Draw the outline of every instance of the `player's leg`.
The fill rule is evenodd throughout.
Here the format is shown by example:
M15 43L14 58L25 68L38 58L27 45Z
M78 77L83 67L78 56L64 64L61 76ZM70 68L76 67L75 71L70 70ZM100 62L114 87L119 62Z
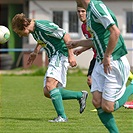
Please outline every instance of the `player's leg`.
M68 100L77 99L79 102L80 108L79 112L82 113L83 113L84 110L86 106L86 101L88 96L88 92L86 91L73 91L62 88L59 89L62 96L63 101L64 100Z
M68 62L68 58L60 54L61 55L56 55L52 58L50 64L49 62L49 66L45 77L44 79L46 79L46 75L48 77L51 77L57 80L58 82L58 84L56 84L56 87L54 86L59 91L61 95L62 99L79 99L80 103L81 103L80 106L80 112L82 113L84 110L86 105L86 101L88 94L88 92L74 91L64 89L62 88L61 90L61 87L65 87L66 85L66 77L69 63ZM47 90L48 89L44 89L44 94L49 97ZM46 84L46 80L44 80L44 84ZM51 95L50 93L50 97L51 97ZM49 92L52 93L51 91Z
M90 63L90 64L87 75L87 84L91 90L92 80L91 76L95 65L96 60L97 59L93 57L93 58ZM92 109L91 111L98 111L96 109Z
M120 59L116 61L111 60L111 65L112 69L108 75L105 75L105 81L104 85L103 98L106 100L103 100L103 104L102 105L105 111L106 110L108 112L112 112L118 109L122 106L123 106L126 101L127 101L129 96L133 94L133 86L132 82L126 89L126 85L129 74L130 68L129 64L125 56L124 56ZM110 102L114 102L114 106L113 104L108 104L109 100Z
M62 101L62 97L58 88L56 88L56 86L58 82L58 81L53 78L47 77L46 86L45 87L49 92L51 99L56 111L58 116L60 116L65 119L66 119L66 115L64 109L63 102Z
M128 85L125 91L125 92L121 98L116 101L114 107L114 111L118 109L125 104L126 101L128 100L129 96L133 94L133 82L131 82L130 85Z
M51 62L50 60L47 71L44 78L44 91L45 95L49 97L49 94L53 104L58 116L56 119L49 121L52 122L65 122L67 121L66 116L64 109L63 103L62 101L62 97L60 92L58 88L57 87L57 86L59 82L57 79L58 79L58 70L60 70L60 67L57 61L58 61L59 57L60 56L57 55L53 56L53 58L51 58Z
M96 62L92 75L92 86L91 90L93 97L93 104L97 110L97 115L98 113L99 118L105 127L107 128L110 133L118 133L118 129L114 118L112 114L113 113L109 113L104 110L103 109L102 100L103 102L103 91L105 79L105 74L103 70L103 67L97 62Z
M101 108L97 108L97 112L100 119L104 126L108 129L109 133L119 133L119 131L114 118L113 114L111 113L106 112L100 107Z
M61 94L63 100L67 100L76 99L79 101L80 107L80 112L81 114L84 110L86 106L86 101L88 96L88 92L86 91L75 91L67 90L63 88L59 88L59 90ZM45 87L44 89L44 93L45 97L50 98L50 95L47 89Z
M50 98L50 95L48 90L44 87L44 96L48 98Z
M62 96L62 99L65 100L70 100L74 99L81 100L81 98L83 98L87 99L88 93L87 91L76 91L68 90L63 87L55 87L58 88ZM45 97L50 98L50 95L48 90L44 87L44 93Z
M67 72L69 63L68 62L68 58L66 58L66 57L62 55L61 57L61 61L60 70L57 72L59 73L58 80L60 81L58 85L60 92L62 96L62 99L65 100L77 99L79 101L80 107L80 112L81 114L84 110L86 106L86 101L88 96L88 92L86 91L77 91L69 90L65 89L67 80Z
M133 81L131 81L129 85L126 87L125 88L126 84L125 83L125 87L123 84L122 89L125 89L125 91L123 95L117 100L116 101L114 105L114 111L118 109L122 106L123 106L126 101L128 100L129 96L133 94ZM124 67L125 67L123 71L124 71L124 75L122 76L126 77L125 80L126 82L129 77L132 78L132 76L131 72L129 76L129 70L130 68L129 67L125 65ZM127 59L125 58L122 59L123 63L124 64L128 64Z
M62 100L68 100L75 99L80 100L83 96L85 92L86 96L88 96L88 92L86 91L76 91L68 90L63 87L57 87L59 86L55 87L58 88L62 96ZM50 95L48 90L44 87L44 96L48 98L50 98Z
M96 91L92 93L93 97L93 104L97 110L97 113L99 118L103 124L108 130L110 133L119 133L115 120L112 114L113 113L109 113L107 112L103 109L102 108L102 104L101 106L102 100L102 93L97 91Z
M92 72L96 61L96 58L93 58L90 63L90 64L87 75L87 83L90 89L91 89L92 80L91 77Z

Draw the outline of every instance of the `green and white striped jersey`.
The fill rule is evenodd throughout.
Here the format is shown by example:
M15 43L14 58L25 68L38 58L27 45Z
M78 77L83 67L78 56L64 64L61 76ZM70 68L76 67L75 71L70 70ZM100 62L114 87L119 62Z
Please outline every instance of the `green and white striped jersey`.
M35 27L34 32L31 33L36 41L42 45L45 50L47 54L49 59L54 55L55 55L58 50L58 53L62 53L63 55L68 56L68 50L64 41L63 38L66 32L63 29L59 28L59 26L52 22L45 20L35 20Z
M104 56L104 53L108 44L110 33L111 32L107 29L111 26L115 24L117 27L118 25L117 20L113 12L105 6L105 4L101 1L97 1L91 0L91 1L88 6L87 11L87 26L89 31L89 28L91 32L92 32L94 40L93 40L95 47L97 51L97 59L98 59L102 60ZM124 40L121 35L120 36L117 43L115 48L112 54L114 60L120 59L119 58L127 53L126 47L124 43Z

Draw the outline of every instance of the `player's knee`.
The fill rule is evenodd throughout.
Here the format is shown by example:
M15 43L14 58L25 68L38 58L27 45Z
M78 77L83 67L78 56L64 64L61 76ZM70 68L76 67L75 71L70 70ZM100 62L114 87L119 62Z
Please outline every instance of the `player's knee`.
M101 106L100 103L101 105L101 101L97 99L92 98L94 99L92 99L92 104L93 104L95 108L97 108Z
M49 92L55 88L56 88L58 81L54 80L49 81L51 80L48 81L46 82L45 87L47 91L48 89L48 93Z
M102 105L102 109L106 112L110 113L114 111L114 107L110 105Z
M51 86L50 82L46 82L45 89L46 90L50 91Z
M48 98L50 98L50 95L46 88L44 88L44 96Z
M44 96L47 98L50 98L50 95L49 94L44 92Z

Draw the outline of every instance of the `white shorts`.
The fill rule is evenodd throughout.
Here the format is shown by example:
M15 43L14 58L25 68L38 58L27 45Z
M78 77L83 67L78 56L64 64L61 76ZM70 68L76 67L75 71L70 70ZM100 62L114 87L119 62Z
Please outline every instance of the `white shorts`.
M110 101L114 102L119 99L121 98L125 91L126 87L126 82L127 82L130 70L130 66L126 57L127 56L124 56L119 59L120 60L115 60L115 61L111 59L111 64L112 70L109 75L104 73L103 64L99 64L101 63L96 61L96 63L92 73L92 83L91 92L97 91L102 92L102 97L107 100Z
M55 79L59 81L57 88L58 87L66 87L67 76L67 72L69 64L68 61L68 57L67 57L60 53L60 55L57 51L57 54L52 57L49 63L47 71L44 77L44 86L45 88L46 81L46 77L50 77Z

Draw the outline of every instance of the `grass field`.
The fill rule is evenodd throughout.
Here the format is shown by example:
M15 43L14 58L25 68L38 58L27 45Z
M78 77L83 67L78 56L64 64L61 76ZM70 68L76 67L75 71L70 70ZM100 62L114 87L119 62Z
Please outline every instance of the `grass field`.
M48 120L56 117L56 114L50 99L45 98L43 95L43 76L0 76L0 133L109 133L102 124L98 118L96 112L89 111L94 108L91 102L91 93L89 96L87 102L87 106L83 114L79 114L79 105L77 100L72 100L64 101L64 105L67 116L69 121L66 123L49 123ZM119 128L120 133L133 133L133 110L129 109L125 109L123 107L117 111L113 113ZM90 90L86 84L86 76L68 76L68 80L67 89L76 90ZM129 100L133 99L132 95Z

